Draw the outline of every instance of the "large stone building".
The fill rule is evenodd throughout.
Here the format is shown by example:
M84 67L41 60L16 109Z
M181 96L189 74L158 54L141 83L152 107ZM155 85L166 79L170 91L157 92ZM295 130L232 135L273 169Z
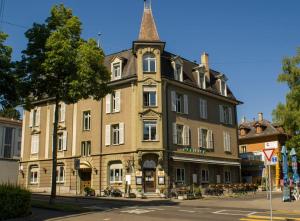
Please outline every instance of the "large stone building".
M115 93L107 95L102 101L84 100L72 105L60 104L57 178L58 192L81 193L85 186L91 186L98 194L110 185L124 191L126 184L130 184L132 190L141 189L145 192L157 192L161 189L175 185L189 185L193 183L200 185L206 185L210 183L227 183L240 181L240 164L237 139L237 113L236 106L240 103L234 96L226 83L227 79L225 75L209 68L208 54L202 54L200 64L192 62L165 50L165 42L161 41L158 34L150 6L145 4L138 40L134 41L131 49L122 51L106 56L105 63L111 74L111 84ZM20 177L20 183L34 191L50 191L53 119L54 106L50 99L38 102L33 110L24 113L25 139L23 144L21 167L25 177ZM81 159L78 174L74 167L74 159Z
M268 178L268 172L266 169L265 164L266 160L262 150L270 148L275 149L273 157L273 162L271 166L271 170L272 184L275 189L280 189L281 169L280 162L281 154L281 148L289 137L284 131L283 127L277 124L272 123L264 118L262 113L258 113L258 118L250 121L244 118L239 126L239 140L240 156L242 160L242 182L261 184L265 184L264 179Z
M22 126L22 122L18 120L11 119L0 117L0 183L7 183L16 184L18 180L19 162L21 148Z

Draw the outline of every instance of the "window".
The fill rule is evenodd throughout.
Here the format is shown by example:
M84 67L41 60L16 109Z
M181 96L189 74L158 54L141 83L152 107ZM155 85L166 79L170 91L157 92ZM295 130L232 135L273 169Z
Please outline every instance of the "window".
M30 111L30 114L29 127L38 127L40 123L40 107L37 107L35 108Z
M107 146L113 144L111 145L115 145L124 144L124 123L117 123L119 124L106 125L105 134L105 145Z
M177 168L176 171L176 182L183 183L185 182L185 169L183 168Z
M227 170L228 171L225 171L224 175L225 183L231 183L231 172Z
M107 94L106 97L106 113L113 113L120 112L121 106L121 92L119 91L115 91L115 92L111 94Z
M114 124L116 125L111 125L112 133L112 144L115 145L119 144L119 124Z
M156 60L155 55L151 53L148 53L143 56L143 71L146 72L156 72Z
M143 96L143 105L146 107L152 107L157 106L156 101L156 87L144 87Z
M175 80L183 81L183 72L182 65L177 63L175 66L176 68L175 73L176 71L175 76Z
M37 133L36 135L32 135L31 140L31 154L37 154L39 150L39 136Z
M219 80L220 88L220 94L224 96L227 96L227 89L226 82L223 80Z
M201 172L201 182L204 183L208 183L209 181L209 173L208 169L202 169Z
M203 89L206 89L206 83L205 74L203 73L199 73L199 70L198 73L198 86Z
M91 155L91 141L83 141L81 147L81 156L85 156L86 157Z
M178 113L183 113L188 114L188 96L183 94L178 93L174 91L171 91L171 97L172 107L172 111L174 111Z
M89 131L91 128L91 124L90 126L91 122L91 118L90 120L91 116L91 112L89 111L84 111L83 114L83 130L85 131Z
M112 69L113 69L112 72L112 79L114 80L121 79L121 65L119 61L118 63L114 63Z
M223 132L224 146L224 151L227 152L231 152L231 138L229 132Z
M66 107L65 103L60 103L58 106L58 122L64 122L65 120L65 115ZM53 105L53 124L55 120L55 105Z
M122 169L122 164L112 164L110 167L110 183L122 183L123 176Z
M233 123L232 108L224 105L219 105L220 117L220 121L221 123L230 124L232 125Z
M247 153L247 146L245 145L240 145L240 153Z
M63 149L63 134L58 134L58 151L62 151Z
M56 175L56 183L64 183L65 173L64 167L63 165L59 165L57 166Z
M199 109L200 107L200 118L205 119L207 119L207 101L203 99L200 98L199 101L200 105Z
M202 128L198 128L198 140L199 138L198 143L199 147L203 148L212 149L213 149L213 134L211 130L209 130Z
M3 129L5 129L4 146L4 158L11 158L12 156L12 138L13 128L7 127L5 128Z
M39 170L38 166L31 166L30 169L30 184L38 184L38 176Z
M37 126L37 109L34 109L33 112L33 126Z
M189 127L185 125L181 125L179 124L173 123L173 143L179 145L190 145L190 129Z
M143 140L146 141L154 141L158 140L157 135L157 122L155 121L144 121Z

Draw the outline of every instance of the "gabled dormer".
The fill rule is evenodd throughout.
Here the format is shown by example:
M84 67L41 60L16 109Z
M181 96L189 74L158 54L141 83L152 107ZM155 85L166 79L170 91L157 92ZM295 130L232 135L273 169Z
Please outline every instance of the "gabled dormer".
M122 73L124 62L124 58L118 57L114 57L111 62L111 74L112 72L111 79L112 81L121 79L122 77Z
M178 56L175 57L171 59L171 63L173 68L174 74L174 79L182 82L183 80L183 60Z
M198 87L202 89L206 89L207 87L207 82L208 80L206 74L205 75L206 71L205 66L202 64L200 64L200 65L194 68L193 71L194 76L197 82Z
M226 83L228 79L225 75L226 74L219 74L221 75L217 76L217 81L219 93L223 96L227 97L227 83Z

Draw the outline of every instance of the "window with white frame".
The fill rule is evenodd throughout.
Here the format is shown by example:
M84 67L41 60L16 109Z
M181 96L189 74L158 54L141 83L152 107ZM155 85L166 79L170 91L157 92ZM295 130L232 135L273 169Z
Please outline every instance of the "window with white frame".
M144 128L143 131L143 140L146 141L156 141L158 140L157 133L157 122L155 121L144 121L143 124L144 124L143 127Z
M153 107L157 106L156 98L157 99L156 87L144 87L143 90L143 103L144 107Z
M64 183L65 179L65 174L64 165L61 164L57 166L56 175L56 183Z
M206 82L205 73L200 73L198 70L198 86L202 89L206 89Z
M42 108L38 107L35 107L37 108L32 109L30 112L29 127L36 127L40 126L40 109Z
M113 113L120 112L121 106L121 91L119 90L117 91L115 91L111 94L107 94L106 97L106 113Z
M225 80L221 79L219 81L220 94L224 96L227 96L227 86Z
M85 131L89 131L91 128L91 112L89 111L84 111L83 114L83 130Z
M6 158L11 158L12 156L12 146L13 132L13 128L8 127L4 127L4 133L5 131L4 140L4 150L3 157Z
M177 63L175 66L175 73L176 71L175 76L175 80L182 81L183 81L183 66L181 64Z
M121 79L121 63L119 62L115 63L113 63L112 66L112 79L115 80Z
M185 169L183 168L176 168L176 182L179 183L185 183Z
M30 184L38 184L39 168L37 165L34 165L30 167L29 171L30 175L29 177L30 181L29 179Z
M200 113L200 118L205 119L207 119L207 100L200 98L199 101L200 106L199 104Z
M190 145L190 130L189 126L173 123L173 143L179 145L186 145L186 146Z
M227 170L225 170L224 175L224 179L225 183L231 183L231 171Z
M154 54L150 53L146 53L143 57L143 72L156 72L156 58Z
M226 124L231 124L232 126L233 122L233 117L232 108L228 106L224 105L219 105L220 122Z
M31 136L31 154L37 154L39 151L39 135L37 134L35 134Z
M176 91L171 91L171 99L172 111L179 113L189 114L188 113L188 95L183 94L175 92Z
M124 123L120 123L116 124L106 125L105 134L105 144L106 146L111 145L115 145L124 144Z
M224 146L224 151L227 152L231 152L231 137L229 132L225 131L223 132Z
M214 145L213 144L213 135L212 130L210 130L203 128L198 128L198 146L202 148L211 149L213 149Z
M111 165L110 166L110 174L109 172L110 176L110 183L122 183L123 177L122 164L113 164Z
M58 145L57 144L58 148L57 150L59 151L63 151L67 150L67 131L63 131L63 132L58 133L57 137Z
M204 183L208 183L209 181L209 170L207 169L202 169L201 172L201 182Z
M91 141L83 141L81 144L81 156L86 157L91 155Z

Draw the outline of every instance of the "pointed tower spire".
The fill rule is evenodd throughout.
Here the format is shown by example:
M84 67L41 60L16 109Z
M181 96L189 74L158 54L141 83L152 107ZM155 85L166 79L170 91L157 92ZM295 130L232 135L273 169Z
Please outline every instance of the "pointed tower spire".
M156 26L152 12L151 5L151 0L144 0L144 9L143 16L142 20L139 34L138 41L160 41Z

